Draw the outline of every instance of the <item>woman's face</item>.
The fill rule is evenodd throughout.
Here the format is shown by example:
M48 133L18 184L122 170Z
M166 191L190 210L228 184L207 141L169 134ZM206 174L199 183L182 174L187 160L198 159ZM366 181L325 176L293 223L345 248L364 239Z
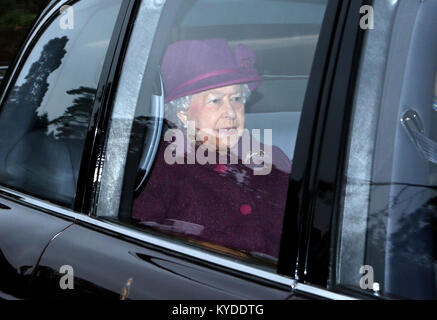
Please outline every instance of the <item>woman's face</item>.
M232 85L202 92L192 96L190 106L186 112L178 112L179 119L185 124L189 121L194 121L197 137L201 136L204 144L210 147L231 148L237 143L243 132L244 126L245 105L244 104L241 85Z

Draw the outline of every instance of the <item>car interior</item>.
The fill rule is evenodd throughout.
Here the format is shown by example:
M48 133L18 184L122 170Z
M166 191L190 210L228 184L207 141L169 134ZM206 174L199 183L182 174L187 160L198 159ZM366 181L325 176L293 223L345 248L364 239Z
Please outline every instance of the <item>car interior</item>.
M306 89L327 2L326 0L313 0L309 1L295 0L288 1L276 0L269 1L251 0L231 1L227 0L219 1L204 0L200 1L187 0L168 24L168 34L163 35L165 28L157 31L163 37L155 42L163 47L159 60L169 44L182 40L200 40L218 38L225 38L232 49L241 43L256 53L256 69L263 79L262 84L251 95L246 105L245 125L247 129L272 129L273 133L272 144L280 148L292 161ZM150 106L143 121L146 127L141 157L135 185L135 194L138 195L147 183L148 172L153 169L153 162L159 140L167 128L164 111L164 96L165 88L162 83L162 79L158 76L155 81L159 94L152 95ZM134 222L128 214L129 200L122 198L119 219L123 221ZM202 244L203 247L212 248L216 251L226 251L213 244ZM233 252L232 256L241 256L242 253ZM152 47L152 55L159 49ZM131 141L131 150L139 150L133 146ZM132 139L138 139L133 132ZM162 46L162 39L166 40Z
M173 19L165 47L172 43L182 40L200 40L218 38L225 38L232 49L241 43L256 53L256 69L263 79L262 84L254 91L246 104L245 128L249 130L261 129L261 142L264 142L263 129L272 129L272 144L280 148L292 162L304 98L323 16L327 1L323 0L262 1L258 0L222 1L198 1L190 0L185 2ZM156 128L163 125L157 120L157 114L164 114L159 109L159 96L154 96L147 116L156 120L149 120L147 132L144 144L145 148L139 165L140 171L136 191L141 190L146 179L147 169L151 169L156 147ZM165 122L162 132L166 130Z
M392 205L388 207L387 222L386 288L388 292L392 292L403 296L415 298L435 298L437 290L436 284L435 255L437 235L435 218L437 209L435 201L437 195L435 179L437 171L436 161L425 155L423 145L409 135L399 121L396 128L397 132L393 151L392 184L390 195ZM430 32L437 29L437 21L434 17L437 13L437 2L431 2L423 3L417 14L411 40L411 48L406 61L406 70L404 76L399 104L399 120L410 110L416 112L418 120L422 123L422 135L433 141L437 141L435 126L437 116L432 107L433 93L437 60L437 43L434 36L430 38ZM412 21L404 21L408 25Z
M255 129L273 129L273 144L281 149L292 161L302 107L319 33L326 4L325 0L311 1L227 1L207 1L195 1L187 10L186 14L180 18L172 29L169 43L181 40L223 38L227 40L232 48L239 44L243 44L256 53L256 69L263 79L263 83L254 91L246 105L246 128L250 130Z
M369 42L365 43L365 56L370 59L383 52L386 58L381 58L381 71L374 71L365 63L361 66L360 85L362 95L356 99L354 127L356 133L356 143L349 156L348 187L344 216L351 215L343 221L342 232L351 236L345 241L354 242L347 244L341 264L347 264L341 282L356 287L360 286L358 269L363 265L370 265L375 271L375 278L384 294L413 299L435 299L437 291L436 270L436 211L436 180L435 143L437 139L435 122L437 114L433 107L433 101L437 61L437 44L433 32L437 27L437 2L404 1L396 3L389 1L380 1L374 10L393 12L393 28L387 38L376 39L376 33L367 35ZM379 88L372 88L374 82L382 84ZM347 265L349 260L355 260L354 265ZM361 186L367 186L364 191Z

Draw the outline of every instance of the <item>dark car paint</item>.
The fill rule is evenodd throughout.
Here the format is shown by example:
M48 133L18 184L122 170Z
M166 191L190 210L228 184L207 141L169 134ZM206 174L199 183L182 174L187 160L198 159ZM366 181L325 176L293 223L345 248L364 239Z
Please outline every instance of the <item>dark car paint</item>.
M213 269L174 255L154 249L148 248L96 231L85 226L75 224L57 237L47 248L36 271L32 287L32 298L42 298L53 299L98 297L99 298L118 299L122 296L124 287L129 287L129 295L123 298L136 299L284 299L290 295L291 288L271 286L222 271ZM59 283L63 274L59 273L61 265L70 265L74 271L74 290L61 289Z
M0 298L79 298L94 297L114 299L124 298L157 299L300 299L317 298L306 294L294 294L290 287L276 285L238 273L205 265L182 256L138 243L85 225L73 224L72 220L64 219L35 208L26 207L19 199L12 201L0 193L0 279ZM324 262L320 268L314 267L315 261L327 261L329 254L328 247L314 245L314 259L307 260L310 236L316 238L316 230L309 231L318 219L307 213L315 211L314 199L324 200L323 183L314 184L317 166L320 160L316 152L322 143L321 135L326 113L319 114L320 103L330 91L331 76L337 64L336 59L338 52L332 53L333 45L342 41L344 21L350 14L350 3L337 0L330 0L328 12L333 14L325 19L333 28L322 28L321 42L318 46L318 56L324 57L323 61L316 64L313 75L323 69L317 79L312 78L309 83L303 117L307 122L321 117L319 122L312 122L306 130L301 123L301 132L297 142L301 144L300 157L294 160L295 170L292 177L289 197L290 207L287 211L299 213L299 221L290 213L284 229L288 235L283 238L278 272L284 275L293 276L297 253L302 262L296 272L302 279L306 276L317 284L326 286L328 265ZM111 50L115 58L113 62L109 54L104 68L107 79L99 85L100 97L96 103L96 121L89 133L89 137L95 137L94 133L99 132L98 139L89 139L87 152L90 159L81 172L78 201L76 205L78 211L91 212L94 206L92 191L94 187L91 179L101 166L98 160L104 142L105 124L110 111L110 105L116 86L116 77L126 44L125 38L129 32L138 3L131 0L125 10L130 19L120 18L119 28ZM64 275L59 272L61 265L71 265L75 270L75 290L60 290L59 279ZM329 222L322 230L323 236L331 234ZM354 34L347 46L355 48L356 43ZM327 61L331 61L331 69L325 70ZM329 109L326 104L323 111L329 114ZM321 270L321 276L310 275ZM335 187L331 178L330 190ZM336 132L343 133L342 128L337 128ZM337 32L332 34L334 24ZM94 166L91 173L88 165ZM26 293L30 287L30 297ZM330 198L336 196L329 192ZM97 115L104 112L105 116Z
M11 299L23 299L27 297L29 284L32 274L43 251L52 238L70 226L74 222L56 217L30 207L18 204L10 200L6 200L1 194L0 202L0 299L4 298Z

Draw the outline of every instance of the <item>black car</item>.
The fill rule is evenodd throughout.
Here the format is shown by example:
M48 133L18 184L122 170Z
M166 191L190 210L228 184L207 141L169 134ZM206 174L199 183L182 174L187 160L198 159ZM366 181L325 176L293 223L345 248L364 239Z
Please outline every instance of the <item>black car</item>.
M166 0L64 0L51 2L38 18L0 84L0 299L59 299L96 297L114 299L437 299L437 125L437 39L437 0ZM164 88L160 67L165 48L176 41L225 38L231 47L242 44L256 53L256 68L264 81L246 103L246 129L273 130L272 144L283 151L292 164L287 192L281 196L285 204L282 228L278 257L192 238L171 225L164 231L132 218L132 208L154 169L157 145L166 130L164 119ZM266 201L255 189L251 193ZM270 212L253 212L266 216Z

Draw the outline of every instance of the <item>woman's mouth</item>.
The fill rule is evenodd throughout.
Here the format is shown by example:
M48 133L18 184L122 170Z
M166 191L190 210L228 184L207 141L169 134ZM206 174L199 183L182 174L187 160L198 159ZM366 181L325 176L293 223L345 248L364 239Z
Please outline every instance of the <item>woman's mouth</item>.
M233 135L237 134L237 127L235 126L231 127L225 127L217 129L216 130L219 136L226 136Z

